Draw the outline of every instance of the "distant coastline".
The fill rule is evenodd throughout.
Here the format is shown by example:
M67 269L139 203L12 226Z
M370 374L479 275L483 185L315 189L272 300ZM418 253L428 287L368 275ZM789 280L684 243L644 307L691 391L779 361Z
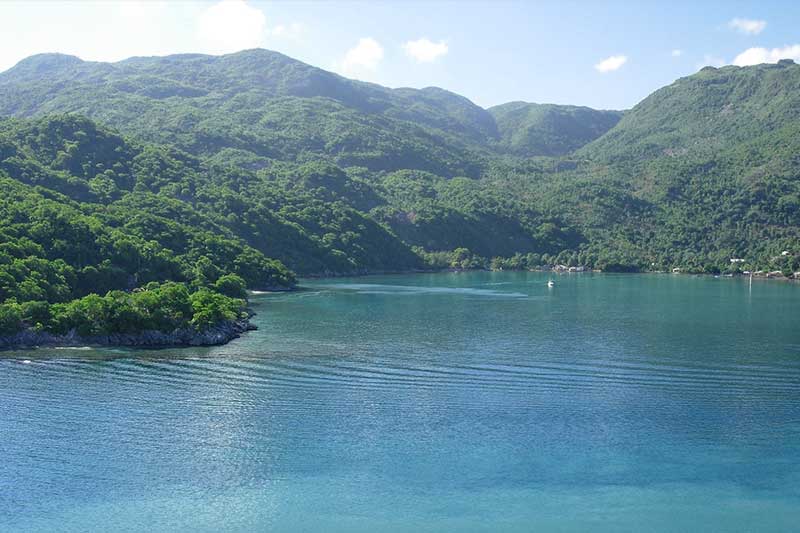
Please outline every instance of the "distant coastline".
M665 270L608 270L594 269L585 267L559 268L487 268L483 267L467 268L441 268L394 270L373 270L338 273L334 272L326 273L313 273L300 276L299 279L334 279L346 277L356 277L390 275L452 273L469 272L532 272L561 274L579 274L592 273L615 274L661 274L689 276L706 276L732 278L748 278L750 274L740 273L724 273L702 272L690 270L671 271ZM753 279L780 281L800 282L800 271L788 276L774 272L753 272ZM279 291L250 291L254 294L265 294L273 292L286 292L286 288ZM297 290L296 287L288 290Z
M147 330L136 333L124 333L90 336L80 335L73 329L64 334L56 334L29 328L14 334L0 336L0 352L14 349L25 350L48 347L80 347L87 346L104 347L181 348L224 345L250 331L258 329L250 320L254 313L248 311L248 317L239 319L222 321L201 331L191 327L178 328L172 331ZM573 270L556 268L524 269L493 269L479 268L461 269L457 268L369 271L342 274L330 273L318 275L306 275L304 279L335 279L345 277L361 277L387 275L436 274L470 272L527 272L552 273L561 275L589 273L614 274L657 274L724 277L731 278L748 278L746 274L720 274L689 272L649 271L623 272L604 272L600 270L579 267ZM753 279L779 281L800 282L800 277L779 276L774 273L754 273ZM300 287L248 291L253 295L302 290Z

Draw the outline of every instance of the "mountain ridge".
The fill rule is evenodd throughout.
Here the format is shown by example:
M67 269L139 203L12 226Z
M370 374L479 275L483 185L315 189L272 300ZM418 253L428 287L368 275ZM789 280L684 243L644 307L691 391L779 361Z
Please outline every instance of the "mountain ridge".
M225 56L187 55L129 59L112 65L80 62L64 56L39 56L20 63L18 74L0 73L0 113L44 120L59 113L83 114L138 143L180 151L212 171L198 176L202 197L228 218L223 225L268 256L276 256L303 273L384 269L403 255L402 265L412 265L404 245L426 261L439 261L433 254L462 248L484 258L518 253L607 268L650 269L680 264L692 270L728 268L727 258L749 254L754 262L769 262L779 248L793 247L798 231L796 139L800 88L797 66L788 61L751 67L706 68L663 87L626 112L514 101L485 110L461 96L439 88L393 89L347 79L271 51L251 50ZM53 163L66 161L74 139L60 139ZM150 191L157 196L176 196L174 185L164 182ZM292 233L300 238L295 246L264 235ZM284 201L291 207L289 217L276 219ZM379 242L393 242L392 254L381 254ZM104 182L112 197L129 194ZM307 216L308 211L327 220L322 226ZM218 204L213 194L229 197L228 204ZM91 187L101 187L95 175Z
M84 61L77 57L60 54L41 54L27 58L0 75L0 87L35 81L38 87L25 87L33 96L0 99L0 115L34 116L49 112L68 110L68 102L53 102L52 91L71 90L69 97L80 102L79 88L98 92L94 99L102 98L111 106L124 94L163 101L177 96L191 102L204 97L218 103L239 96L260 99L295 98L312 99L316 97L328 98L353 110L430 127L441 137L449 150L458 152L467 146L492 152L501 139L496 120L490 111L475 104L465 97L439 87L411 88L389 88L372 83L353 80L293 59L280 53L262 49L254 49L218 56L199 54L179 54L167 56L134 57L111 63ZM72 109L125 130L130 117L93 113L90 106L81 106L72 101ZM61 87L43 91L40 87L42 73L61 77L52 83ZM556 149L561 154L571 151L569 146ZM226 74L230 69L237 73L236 78ZM532 155L552 155L546 152Z

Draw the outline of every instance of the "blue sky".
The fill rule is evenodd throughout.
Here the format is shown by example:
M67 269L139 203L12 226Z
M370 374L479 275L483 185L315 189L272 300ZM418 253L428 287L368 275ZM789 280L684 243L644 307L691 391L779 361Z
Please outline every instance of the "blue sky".
M247 48L262 47L278 51L314 65L352 77L394 87L438 86L460 93L485 107L513 100L575 104L601 108L629 108L656 89L707 64L752 64L790 57L800 62L800 2L671 1L563 2L265 2L245 0L163 2L155 1L105 2L37 1L0 2L4 32L0 36L0 71L29 55L44 52L72 53L86 60L114 61L136 55L161 55L184 52L227 53Z

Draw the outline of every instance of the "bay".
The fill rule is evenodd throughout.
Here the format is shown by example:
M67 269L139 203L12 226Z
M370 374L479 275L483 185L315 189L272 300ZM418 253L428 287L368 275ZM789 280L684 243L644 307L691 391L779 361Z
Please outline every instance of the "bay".
M473 272L304 281L300 292L254 296L257 330L222 347L154 350L94 348L5 352L0 355L0 531L390 531L790 531L800 520L800 287L790 283L690 276Z

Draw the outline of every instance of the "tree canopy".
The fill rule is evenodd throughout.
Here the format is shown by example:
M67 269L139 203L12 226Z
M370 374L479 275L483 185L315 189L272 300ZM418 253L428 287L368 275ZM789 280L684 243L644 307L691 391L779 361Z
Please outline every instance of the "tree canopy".
M87 331L124 326L110 308L123 307L136 328L190 323L200 328L239 312L246 289L292 288L298 275L336 275L432 268L530 268L558 264L622 271L681 269L700 272L719 272L747 268L792 271L800 268L800 67L789 61L749 67L707 68L662 88L626 112L515 102L485 110L463 97L441 89L391 89L347 79L270 51L253 50L225 56L185 55L96 64L57 54L35 55L0 75L0 210L0 327L79 328L76 316L102 317L79 325ZM165 312L149 313L152 300ZM181 299L180 314L169 298Z

